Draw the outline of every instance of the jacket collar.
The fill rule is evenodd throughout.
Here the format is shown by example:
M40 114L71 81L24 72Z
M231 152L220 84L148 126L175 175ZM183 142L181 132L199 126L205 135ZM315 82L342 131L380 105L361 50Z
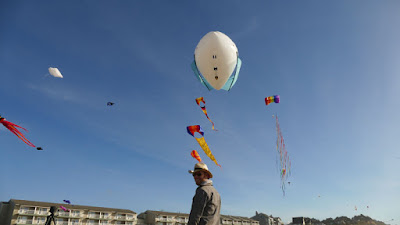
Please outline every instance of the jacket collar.
M212 180L209 179L204 181L198 186L212 186L213 185Z

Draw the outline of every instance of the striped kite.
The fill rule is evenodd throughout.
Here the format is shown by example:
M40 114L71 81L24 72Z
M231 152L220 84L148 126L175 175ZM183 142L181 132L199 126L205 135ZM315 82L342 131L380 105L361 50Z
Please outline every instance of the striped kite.
M213 162L220 167L222 166L218 164L216 160L208 146L204 138L204 132L201 128L200 125L194 125L192 126L188 126L187 128L187 132L194 137L201 147L206 154ZM200 138L198 138L194 136L197 131L202 137Z
M207 113L206 107L205 106L205 102L203 97L200 97L196 99L196 103L200 106L203 112L206 116L208 120L212 123L212 129L216 131L217 131L214 127L214 123L212 121L209 117ZM203 106L200 105L201 101L203 104Z
M265 102L267 106L268 105L273 102L275 103L279 103L280 101L280 96L278 95L273 95L275 96L270 96L265 98Z

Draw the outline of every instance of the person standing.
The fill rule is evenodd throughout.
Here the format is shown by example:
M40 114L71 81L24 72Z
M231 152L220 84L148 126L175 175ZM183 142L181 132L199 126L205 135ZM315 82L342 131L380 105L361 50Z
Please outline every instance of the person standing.
M198 186L192 203L191 211L189 216L189 220L187 225L220 225L220 217L221 199L219 194L215 188L214 189L213 182L209 179L213 177L212 173L209 171L207 165L203 163L198 163L194 165L194 170L188 170L193 176L195 182Z

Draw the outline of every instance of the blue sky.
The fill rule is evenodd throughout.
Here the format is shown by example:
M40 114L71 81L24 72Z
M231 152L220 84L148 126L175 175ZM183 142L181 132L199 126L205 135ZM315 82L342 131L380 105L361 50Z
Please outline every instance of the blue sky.
M252 217L256 211L281 217L286 223L296 216L320 218L363 214L382 221L392 220L400 225L400 175L399 129L400 91L400 1L302 1L0 1L0 51L1 103L0 114L9 120L28 129L27 138L45 151L38 151L26 145L4 128L0 128L0 200L7 201L11 198L55 202L69 199L76 204L130 209L139 213L148 209L189 213L196 186L187 170L192 169L195 162L190 156L190 151L196 148L214 175L214 184L222 196L222 214ZM209 91L198 82L190 68L196 44L208 31L222 31L236 43L243 63L238 81L231 91ZM279 114L280 124L291 160L292 172L283 198L276 163L274 113ZM205 138L222 169L207 158L193 138L186 133L186 126L200 124L205 131ZM209 115L219 131L215 132L194 100L204 96ZM277 94L281 95L281 103L265 106L263 98ZM48 67L58 67L65 79L46 76ZM117 103L111 107L105 106L108 101Z

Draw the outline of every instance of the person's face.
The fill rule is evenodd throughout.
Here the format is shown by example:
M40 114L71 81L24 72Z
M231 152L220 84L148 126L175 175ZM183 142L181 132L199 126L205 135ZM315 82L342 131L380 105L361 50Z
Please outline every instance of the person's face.
M208 174L207 174L202 171L197 171L199 172L194 172L193 175L196 185L199 185L204 181L208 179Z

